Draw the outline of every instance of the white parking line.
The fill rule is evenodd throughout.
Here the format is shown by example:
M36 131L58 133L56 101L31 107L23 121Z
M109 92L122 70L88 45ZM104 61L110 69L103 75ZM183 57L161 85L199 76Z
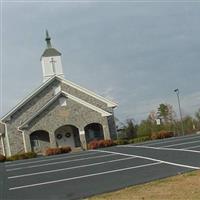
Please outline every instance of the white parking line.
M125 168L118 169L114 170L106 171L98 173L96 173L80 176L69 178L56 180L54 181L42 182L34 184L25 185L9 188L9 190L14 190L26 188L34 187L38 186L51 184L55 183L64 182L72 180L80 179L90 177L102 175L107 174L119 172L125 171L133 169L141 168L155 165L162 164L159 162L154 163L147 164L136 166Z
M183 141L186 140L199 138L200 140L200 136L199 135L197 136L191 137L193 136L183 137L185 138L181 137L177 138L173 137L165 139L163 139L152 141L148 143L149 142L145 143L145 142L142 144L151 145L156 145L168 143L176 141L175 142Z
M116 159L107 161L94 163L90 164L83 165L71 167L58 169L54 170L45 171L41 172L33 173L20 175L8 177L8 179L12 179L24 177L37 175L41 174L45 174L50 173L64 171L74 169L87 167L99 165L110 163L122 161L126 160L135 159L135 157L127 157L129 158Z
M200 146L200 145L196 145L198 146L191 146L183 149L192 149L199 148Z
M200 142L200 140L196 141L194 141L181 143L169 145L165 146L161 146L164 147L162 148L167 147L180 146L186 144L191 144Z
M200 151L192 150L184 148L184 149L169 148L162 147L158 147L144 146L140 146L126 145L122 145L119 147L130 147L135 148L133 147L137 148L141 148L152 149L161 150L174 151L189 152L196 153L200 153Z
M112 153L117 155L132 156L139 158L140 158L144 159L158 162L171 165L176 166L187 168L192 169L200 169L200 167L191 166L189 165L185 165L177 163L169 162L162 160L152 158L148 157L135 155L131 154L122 153L110 151L98 150L92 150L94 151L98 151L108 153ZM120 147L119 145L118 147ZM123 147L125 147L124 145ZM133 145L132 147L134 147Z
M86 155L94 155L99 153L94 153L95 152L91 153L87 153L76 155L69 156L69 155L64 156L64 155L63 153L61 158L58 154L56 157L54 155L53 158L46 158L41 160L29 161L17 163L13 163L13 161L10 161L10 163L5 163L5 166L8 167L13 166L17 166L29 164L36 163L44 162L59 160L65 159L78 157ZM57 157L58 156L60 157Z
M83 160L87 160L92 159L106 157L113 156L116 154L110 154L106 155L94 156L83 158L70 160L64 161L55 162L51 163L48 163L36 165L28 166L16 168L6 169L7 172L19 170L33 168L44 166L48 166L53 165L64 163L74 162Z
M188 136L175 136L173 137L160 139L150 140L143 142L142 143L142 144L146 144L146 145L150 144L154 144L159 143L165 141L171 142L169 141L173 140L172 141L174 140L185 139L188 137L194 138L199 137L200 137L200 136L192 135L193 136L189 135L191 136L186 135Z
M153 140L142 142L142 144L156 144L174 141L184 140L191 139L200 138L200 135L189 135L185 136L173 137L168 138Z

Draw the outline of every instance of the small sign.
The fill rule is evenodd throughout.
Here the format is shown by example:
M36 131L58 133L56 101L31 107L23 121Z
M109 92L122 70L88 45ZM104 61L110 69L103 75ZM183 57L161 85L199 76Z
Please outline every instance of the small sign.
M156 119L156 124L159 125L161 124L161 120L160 119Z

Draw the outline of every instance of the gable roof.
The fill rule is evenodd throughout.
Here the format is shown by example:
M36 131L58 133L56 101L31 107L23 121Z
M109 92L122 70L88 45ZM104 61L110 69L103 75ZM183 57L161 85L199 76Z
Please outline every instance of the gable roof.
M20 126L19 127L19 128L23 128L25 127L41 113L56 101L60 96L64 96L75 101L80 104L85 106L101 114L103 118L104 117L107 116L111 116L112 114L101 109L91 104L76 97L68 93L61 91L52 98L41 108L36 112L35 112L33 116L28 119Z
M7 118L13 114L19 109L32 98L38 94L38 93L52 82L53 82L56 76L52 76L54 77L49 78L47 81L42 84L31 93L26 97L22 100L14 107L6 114L1 118L1 121L3 121Z
M56 77L62 81L60 82L62 82L78 90L83 92L84 93L88 94L88 95L93 97L107 104L108 107L113 107L113 108L117 106L117 103L114 102L108 99L93 92L92 91L78 85L72 82L61 77Z
M46 87L55 80L58 80L72 87L89 95L107 104L108 107L112 107L113 108L117 106L117 104L99 95L98 95L91 91L76 84L68 80L66 80L63 78L59 77L55 75L54 75L45 82L42 84L30 94L25 98L21 101L12 109L5 115L0 119L3 121L9 117L13 114L20 108L24 105L32 98L35 96Z
M103 117L106 116L111 116L112 114L108 112L103 110L103 109L97 107L79 98L66 92L62 91L62 95L63 94L67 97L77 102L78 103L79 103L95 111L100 113Z
M44 57L60 56L61 56L61 53L57 50L54 48L49 48L45 49L45 50L42 55L41 58Z

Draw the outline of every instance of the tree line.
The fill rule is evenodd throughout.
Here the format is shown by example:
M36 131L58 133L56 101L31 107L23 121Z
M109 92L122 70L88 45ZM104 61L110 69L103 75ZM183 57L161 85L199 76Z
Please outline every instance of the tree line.
M197 110L194 114L194 116L187 115L182 118L182 122L181 121L174 110L173 109L172 105L168 104L160 104L157 109L156 111L151 111L146 119L141 121L140 123L136 123L134 119L128 119L123 123L118 120L117 121L118 139L122 139L124 138L129 139L139 137L147 136L151 137L152 134L155 134L161 131L164 131L173 132L175 137L176 136L183 134L189 134L194 133L198 131L200 131L200 109ZM184 133L182 133L182 125L183 123L183 129Z

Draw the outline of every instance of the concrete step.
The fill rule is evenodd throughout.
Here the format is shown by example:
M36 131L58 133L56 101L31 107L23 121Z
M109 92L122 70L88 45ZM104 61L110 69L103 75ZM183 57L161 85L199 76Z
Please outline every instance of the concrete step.
M76 147L71 149L73 150L70 152L78 152L83 151L81 147Z

